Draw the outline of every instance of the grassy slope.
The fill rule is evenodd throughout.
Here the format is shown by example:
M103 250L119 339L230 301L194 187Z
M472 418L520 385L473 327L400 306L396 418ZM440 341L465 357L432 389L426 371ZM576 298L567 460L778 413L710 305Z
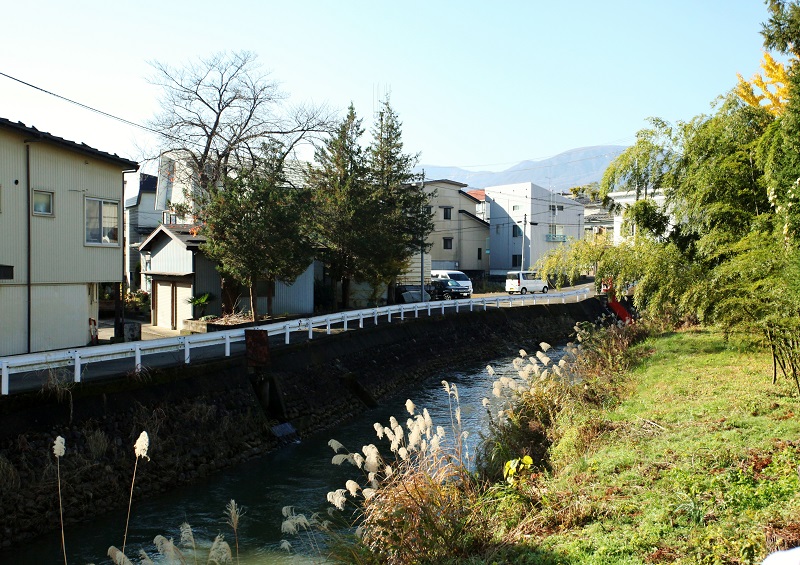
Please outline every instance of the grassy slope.
M772 386L771 360L767 352L740 347L712 331L696 330L651 339L639 346L643 361L632 373L630 395L611 411L594 415L602 422L600 435L583 439L588 450L556 449L573 455L557 456L554 476L544 484L544 513L553 515L549 526L536 531L530 540L540 543L540 548L565 557L571 563L759 563L768 550L765 532L770 525L789 525L799 520L800 406L795 389L785 379Z

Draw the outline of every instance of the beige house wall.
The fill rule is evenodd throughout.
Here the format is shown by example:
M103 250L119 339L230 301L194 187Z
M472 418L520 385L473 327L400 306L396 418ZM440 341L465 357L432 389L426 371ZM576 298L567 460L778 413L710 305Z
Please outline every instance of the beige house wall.
M0 357L25 352L27 348L27 316L26 312L27 296L26 286L16 285L7 285L0 284L0 308L2 308L2 320L0 324Z
M122 230L123 224L122 177L119 167L42 143L32 143L31 148L31 189L52 192L54 196L54 214L50 216L31 216L32 278L33 283L121 282L123 278L123 263ZM86 244L85 221L86 198L102 199L117 204L118 244L96 245Z
M0 129L0 264L13 266L13 279L0 281L0 356L87 345L89 338L89 318L96 318L98 311L96 296L98 283L119 282L123 281L123 188L122 169L135 164L89 148L84 152L83 147L34 130L6 122ZM118 244L86 245L85 203L88 197L116 203ZM52 214L38 215L32 213L32 197L34 190L52 194ZM30 222L30 244L28 228Z
M435 181L426 183L425 188L431 195L431 204L434 217L434 229L428 239L432 245L430 253L433 262L448 262L447 268L462 270L488 270L489 261L486 256L487 240L489 236L488 226L461 212L462 210L476 216L477 208L475 201L462 192L463 185L459 183ZM452 239L452 249L445 249L445 239ZM478 260L478 248L481 248L481 260ZM448 209L450 218L446 219Z

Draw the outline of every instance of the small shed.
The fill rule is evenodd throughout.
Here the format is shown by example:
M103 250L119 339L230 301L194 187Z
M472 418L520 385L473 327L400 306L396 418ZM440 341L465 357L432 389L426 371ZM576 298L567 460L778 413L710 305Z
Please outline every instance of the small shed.
M223 281L215 262L204 255L199 247L207 240L190 225L160 225L139 246L145 268L143 274L152 277L151 313L153 326L176 330L184 329L184 320L197 318L203 315L222 315ZM275 313L294 315L313 313L314 272L310 266L291 286L280 282L275 285L258 285L259 302L258 306L259 312L266 312L266 292L273 292L273 309ZM235 311L249 311L249 292L226 282L225 288L228 294L233 287L232 305ZM201 296L208 293L215 297L204 307L204 311L190 303L190 298Z

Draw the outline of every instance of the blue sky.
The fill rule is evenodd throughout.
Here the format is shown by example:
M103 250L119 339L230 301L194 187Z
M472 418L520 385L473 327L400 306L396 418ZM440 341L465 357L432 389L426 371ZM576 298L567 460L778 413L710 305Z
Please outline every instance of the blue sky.
M0 72L131 121L143 124L157 109L158 91L145 80L153 72L146 62L156 60L174 65L221 50L248 50L259 54L259 61L295 103L310 102L343 111L351 101L368 128L377 99L388 91L402 122L406 152L421 152L420 164L501 170L525 159L541 159L577 147L607 144L630 144L648 116L684 121L709 110L714 99L735 86L737 71L748 78L759 69L762 53L761 25L768 15L762 0L516 1L330 1L316 0L108 2L41 2L4 5ZM136 160L155 145L148 135L0 76L0 116Z

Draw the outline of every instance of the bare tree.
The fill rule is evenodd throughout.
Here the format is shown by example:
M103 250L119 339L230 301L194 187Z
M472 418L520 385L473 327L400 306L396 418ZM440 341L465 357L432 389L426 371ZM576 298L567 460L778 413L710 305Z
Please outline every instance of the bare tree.
M271 140L280 142L284 147L291 149L302 140L315 134L329 131L329 118L325 107L290 106L286 103L287 97L261 68L254 53L243 51L230 53L220 52L181 67L174 67L155 61L150 63L156 72L149 82L163 89L159 112L149 124L165 138L165 150L175 150L184 154L192 166L195 183L203 190L209 190L232 171L248 170L253 167L262 146Z

